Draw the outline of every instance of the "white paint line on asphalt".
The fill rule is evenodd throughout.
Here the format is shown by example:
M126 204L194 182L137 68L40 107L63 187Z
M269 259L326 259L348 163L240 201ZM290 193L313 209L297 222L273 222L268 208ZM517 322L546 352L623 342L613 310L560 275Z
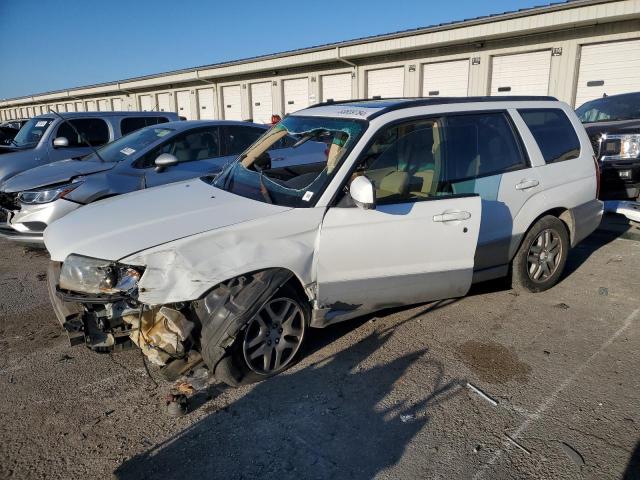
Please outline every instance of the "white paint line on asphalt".
M560 393L567 389L595 358L607 348L622 334L631 326L633 322L638 316L640 309L636 309L626 318L622 326L603 343L598 350L591 355L579 368L574 371L572 375L563 381L561 385L544 400L538 407L532 416L524 420L512 435L506 437L512 441L518 439L529 427L534 421L542 416L556 401ZM495 464L500 458L505 450L509 450L511 443L506 441L504 447L497 450L489 461L472 477L476 480L483 478L487 469Z

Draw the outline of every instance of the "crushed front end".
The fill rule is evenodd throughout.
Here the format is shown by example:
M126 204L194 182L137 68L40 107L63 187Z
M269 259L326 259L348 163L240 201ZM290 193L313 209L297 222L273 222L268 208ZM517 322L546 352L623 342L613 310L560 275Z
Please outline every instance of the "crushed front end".
M192 364L197 354L198 347L194 339L199 338L199 323L189 306L182 304L155 306L144 305L138 301L138 282L144 272L144 268L122 265L116 262L71 255L63 263L51 262L48 272L48 286L53 307L59 321L69 337L71 345L83 344L92 350L105 353L129 348L136 344L152 363L159 366L168 366L178 359L181 366Z

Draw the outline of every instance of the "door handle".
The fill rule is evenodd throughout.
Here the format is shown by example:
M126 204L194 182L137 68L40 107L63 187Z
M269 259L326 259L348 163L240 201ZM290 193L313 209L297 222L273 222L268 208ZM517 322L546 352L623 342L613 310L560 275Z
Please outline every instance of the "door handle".
M525 190L531 188L533 188L539 185L539 181L537 180L522 180L521 182L515 185L516 190Z
M433 222L443 222L458 221L467 220L472 217L470 212L462 211L457 212L446 212L439 215L433 215Z

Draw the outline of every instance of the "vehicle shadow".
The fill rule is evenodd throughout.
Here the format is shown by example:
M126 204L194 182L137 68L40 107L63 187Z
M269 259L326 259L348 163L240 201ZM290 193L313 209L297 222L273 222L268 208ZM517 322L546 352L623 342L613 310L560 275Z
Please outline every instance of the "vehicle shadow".
M390 328L383 331L375 331L359 342L304 368L275 377L252 387L243 397L223 406L219 398L206 407L211 413L175 437L125 462L115 473L117 479L202 477L207 478L259 478L270 476L281 479L314 478L373 478L381 471L396 464L413 438L429 424L432 408L461 392L463 379L446 379L442 363L429 356L426 348L389 360L386 348L392 333ZM405 375L416 375L407 370L418 363L420 371L419 377L412 377L421 387L401 396L394 387Z
M624 480L640 480L640 440L636 445L635 449L630 458L622 478Z
M619 238L634 238L630 232L631 225L628 219L620 215L605 215L601 224L600 228L593 233L574 248L570 250L567 260L566 266L560 281L567 279L599 249Z

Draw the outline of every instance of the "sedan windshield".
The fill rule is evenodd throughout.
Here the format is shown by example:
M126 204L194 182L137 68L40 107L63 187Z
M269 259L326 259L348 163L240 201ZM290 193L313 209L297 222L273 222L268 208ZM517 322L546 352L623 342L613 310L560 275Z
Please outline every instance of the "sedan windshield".
M585 123L640 119L640 93L601 98L586 103L577 109L576 112L581 122Z
M11 142L11 145L20 148L35 147L43 136L48 128L54 120L53 118L33 118L26 123L19 131Z
M143 150L152 145L173 132L173 130L168 128L151 127L147 127L136 131L104 146L97 150L101 158L106 162L119 162L128 158L132 155ZM94 161L99 159L92 153L82 158L82 160L89 160Z
M331 118L290 116L268 131L234 162L227 166L213 182L214 186L236 194L263 202L292 207L309 207L313 205L340 166L341 162L353 147L366 127L366 123L362 121L333 119Z

